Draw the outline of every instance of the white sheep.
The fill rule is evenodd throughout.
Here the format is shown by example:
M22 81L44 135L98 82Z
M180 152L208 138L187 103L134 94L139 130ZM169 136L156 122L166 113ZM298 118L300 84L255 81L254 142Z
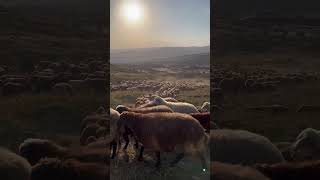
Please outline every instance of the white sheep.
M210 102L204 102L202 106L201 107L200 111L203 112L210 112Z
M26 159L8 150L1 148L0 149L0 175L1 179L8 180L30 180L31 172L31 166Z
M117 125L118 121L120 118L120 113L115 110L111 108L110 109L110 134L109 139L111 140L110 144L110 148L112 148L112 154L111 158L113 159L115 157L117 148L117 141L119 141L119 134L117 132Z
M320 152L319 154L320 148L320 131L310 128L306 128L308 129L304 129L298 136L297 135L296 142L294 142L291 148L292 148L292 158L295 160L311 160L311 159L315 160L319 160L320 158Z
M281 153L276 146L271 143L270 140L263 136L246 131L242 130L234 130L222 129L220 130L214 130L210 131L210 141L211 157L211 161L217 161L225 163L250 165L258 163L274 163L283 162L284 159Z
M110 137L114 137L116 134L117 123L120 118L120 116L119 112L111 108L110 109Z
M162 98L158 96L156 96L153 101L154 104L159 105L165 105L172 109L175 112L190 114L191 113L199 113L199 112L196 107L192 104L184 102L169 102Z

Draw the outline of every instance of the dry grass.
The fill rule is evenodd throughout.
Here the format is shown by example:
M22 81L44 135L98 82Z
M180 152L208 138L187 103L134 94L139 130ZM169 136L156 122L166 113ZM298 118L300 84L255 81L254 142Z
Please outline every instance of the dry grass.
M111 172L110 179L115 180L201 180L209 180L210 176L210 172L203 172L201 166L200 160L192 157L186 157L173 167L170 167L169 164L175 157L175 153L165 153L161 154L162 164L161 168L156 168L155 165L156 162L155 157L155 153L146 151L144 153L144 161L140 162L137 160L137 156L138 150L133 147L134 146L129 145L127 151L119 150L116 158L110 162Z

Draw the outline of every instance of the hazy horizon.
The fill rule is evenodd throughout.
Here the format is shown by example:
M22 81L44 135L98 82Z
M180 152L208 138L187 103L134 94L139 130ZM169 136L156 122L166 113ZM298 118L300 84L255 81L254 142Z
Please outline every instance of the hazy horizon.
M210 0L203 0L199 1L189 0L164 0L160 1L156 0L111 0L110 3L111 7L110 16L110 38L110 50L148 48L171 47L196 47L209 46L210 42ZM126 7L131 4L133 4L134 8Z
M135 47L131 48L110 48L110 51L125 50L137 50L150 49L154 49L169 48L203 48L207 47L210 48L210 43L209 45L197 46L167 46L151 47L141 47L133 48Z

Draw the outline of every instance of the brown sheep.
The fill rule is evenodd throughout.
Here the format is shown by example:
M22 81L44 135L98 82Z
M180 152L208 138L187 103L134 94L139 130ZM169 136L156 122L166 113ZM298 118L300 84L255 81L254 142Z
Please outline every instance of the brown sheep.
M186 114L178 113L154 113L144 114L129 112L125 112L120 115L120 119L118 122L118 131L120 134L125 132L126 127L130 129L141 143L143 144L141 152L143 152L144 147L151 149L155 151L157 156L157 161L156 166L159 167L161 162L160 161L160 152L170 152L175 151L179 153L178 157L170 164L172 165L176 164L183 158L185 153L195 154L201 159L203 168L207 169L204 154L207 148L209 138L204 129L198 121L191 116Z
M37 164L36 163L42 158L48 157L49 158L54 158L65 159L72 158L88 162L97 162L106 161L108 152L107 154L106 152L109 148L90 148L86 147L76 148L66 148L58 145L51 141L43 139L27 139L20 145L19 150L19 154L23 157L27 159L31 165Z
M47 158L39 160L41 161L35 165L32 169L31 180L44 180L42 179L51 180L72 180L70 179L79 180L92 180L90 179L99 180L106 180L107 177L109 177L109 168L107 164L103 163L87 163L78 161L73 159L69 159L64 161L54 158Z
M320 161L318 160L316 161L312 161L298 162L292 163L294 162L288 162L273 164L272 165L262 164L255 165L256 169L260 171L268 177L273 180L305 180L313 180L320 179Z
M143 114L156 112L167 112L172 113L173 111L172 109L167 106L163 105L154 106L150 107L140 108L132 108L126 107L122 105L118 105L116 108L117 111L121 114L121 113L126 111L130 112L143 113Z
M126 112L124 111L140 113L144 114L148 113L163 112L172 113L173 111L172 109L167 106L163 105L153 106L142 108L132 108L126 107L122 105L118 105L116 109L119 113ZM130 129L126 129L126 131L123 135L123 137L126 143L125 142L124 150L127 149L127 148L129 144L129 136L133 136L134 137L131 130ZM139 147L138 144L137 140L135 139L136 140L135 147L137 148ZM140 157L139 159L141 159Z

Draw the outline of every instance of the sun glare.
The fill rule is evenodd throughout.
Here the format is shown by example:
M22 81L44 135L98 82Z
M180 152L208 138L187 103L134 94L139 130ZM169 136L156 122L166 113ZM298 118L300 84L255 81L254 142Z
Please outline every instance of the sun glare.
M122 12L121 12L126 20L127 22L132 23L136 23L142 20L143 16L143 9L141 5L137 2L128 2L123 5Z

